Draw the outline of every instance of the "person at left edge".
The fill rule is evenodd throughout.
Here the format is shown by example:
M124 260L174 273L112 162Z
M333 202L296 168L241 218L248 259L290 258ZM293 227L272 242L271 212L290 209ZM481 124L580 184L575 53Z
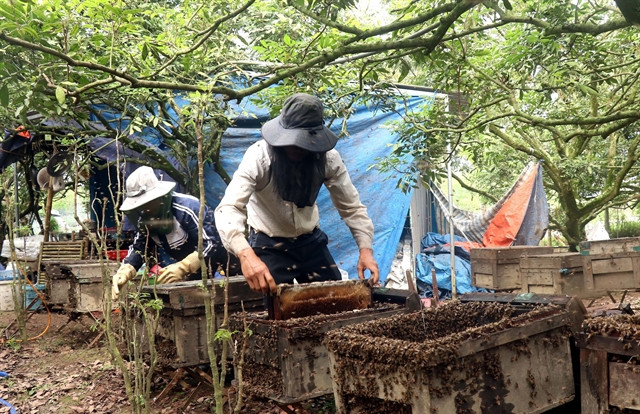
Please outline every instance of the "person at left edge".
M125 258L113 278L112 285L112 296L116 301L121 287L135 276L139 268L143 265L145 252L149 252L154 245L160 247L177 262L162 268L155 283L174 283L183 280L200 269L200 262L197 249L198 245L198 230L200 202L196 197L172 191L177 183L159 180L151 167L141 166L129 175L126 181L125 199L120 208L136 227L137 232ZM203 253L210 272L215 272L219 267L226 271L228 266L230 275L238 274L240 268L238 259L228 254L221 242L215 224L213 211L205 206L203 229ZM194 279L199 278L199 273Z

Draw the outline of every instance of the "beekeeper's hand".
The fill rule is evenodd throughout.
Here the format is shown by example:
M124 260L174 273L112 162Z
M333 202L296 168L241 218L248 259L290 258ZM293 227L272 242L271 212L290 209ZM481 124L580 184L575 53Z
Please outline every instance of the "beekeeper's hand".
M364 280L365 276L365 270L369 270L371 274L370 281L372 286L377 284L379 279L379 271L377 263L373 256L373 250L368 248L360 248L360 254L357 266L357 270L359 279Z
M276 284L267 266L255 253L252 248L246 248L238 253L241 264L242 273L247 281L251 289L255 291L261 292L265 295L276 291Z
M198 252L193 252L182 260L165 267L160 272L155 282L159 284L174 283L184 280L185 275L196 272L200 267L200 261Z
M135 268L131 264L122 263L121 265L113 277L112 282L112 300L116 301L118 299L120 288L124 285L129 281L134 278L137 272Z

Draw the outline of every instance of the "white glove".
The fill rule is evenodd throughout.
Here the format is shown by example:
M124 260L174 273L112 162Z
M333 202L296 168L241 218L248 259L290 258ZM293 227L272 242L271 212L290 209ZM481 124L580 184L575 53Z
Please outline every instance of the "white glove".
M112 300L116 301L118 299L120 288L129 281L134 278L137 272L135 268L131 264L122 263L116 273L113 277L112 282Z
M180 261L172 264L162 269L156 279L156 283L161 284L178 282L184 280L185 276L196 271L200 268L200 261L198 252L193 252Z

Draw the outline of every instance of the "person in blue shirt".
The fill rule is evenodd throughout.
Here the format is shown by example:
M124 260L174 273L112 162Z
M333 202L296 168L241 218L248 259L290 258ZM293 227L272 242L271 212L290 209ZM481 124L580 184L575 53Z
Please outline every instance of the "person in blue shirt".
M175 262L161 269L155 283L174 283L192 278L199 279L201 273L194 274L199 270L201 265L198 253L198 230L200 202L196 197L172 191L177 183L158 179L152 168L143 165L130 174L126 181L126 196L120 208L137 228L137 232L125 258L113 278L112 287L112 297L117 299L121 287L134 277L156 246L162 248ZM203 228L203 244L202 251L209 272L214 273L219 269L226 271L231 275L238 274L240 270L239 261L235 256L229 255L223 246L215 224L213 211L205 205Z

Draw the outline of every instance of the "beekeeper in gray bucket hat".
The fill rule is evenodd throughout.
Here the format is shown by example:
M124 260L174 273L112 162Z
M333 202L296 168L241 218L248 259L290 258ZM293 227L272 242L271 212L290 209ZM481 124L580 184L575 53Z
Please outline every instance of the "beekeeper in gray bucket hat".
M366 270L370 271L372 283L377 283L379 275L372 248L373 225L339 154L335 149L338 138L324 123L322 100L305 93L296 93L286 99L278 116L266 122L261 129L263 139L248 148L215 213L216 221L224 246L240 259L243 274L251 288L266 293L273 292L279 283L303 283L328 280L339 280L343 277L327 247L328 237L319 227L319 213L316 200L321 187L325 185L337 210L349 228L360 250L357 266L359 278L364 279ZM247 223L250 229L248 241L244 236Z

